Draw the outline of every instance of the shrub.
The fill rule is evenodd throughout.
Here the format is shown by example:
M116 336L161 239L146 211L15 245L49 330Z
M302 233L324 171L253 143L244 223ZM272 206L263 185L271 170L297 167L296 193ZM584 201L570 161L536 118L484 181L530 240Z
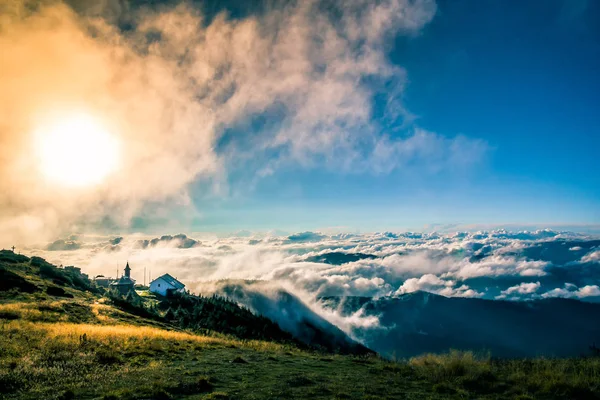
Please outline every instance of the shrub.
M150 398L153 400L167 400L172 399L172 397L167 390L169 388L166 386L161 382L155 382L153 385Z
M408 363L414 367L417 373L429 379L436 381L440 381L468 376L475 378L479 378L482 374L486 374L490 372L490 362L489 357L485 358L478 358L471 352L463 352L452 349L449 353L437 355L429 354L413 358Z
M207 400L229 400L229 398L230 398L228 394L224 392L213 392L206 397Z
M292 377L287 380L287 383L289 387L299 387L308 386L314 384L314 382L310 379L304 376L301 375L299 376Z
M0 373L0 393L5 394L12 393L20 390L25 388L28 383L25 377L18 373L14 371L10 371L7 373Z
M46 289L46 293L49 295L57 297L71 298L75 297L72 294L65 292L65 290L57 286L48 286Z
M171 396L165 389L161 388L155 388L152 393L151 395L151 399L154 400L169 400L173 398Z
M209 392L213 390L213 385L208 377L204 376L200 376L193 382L182 382L175 388L168 391L172 393L184 395L189 395Z
M60 400L73 400L75 399L75 395L73 391L71 390L67 390L61 394L58 398Z
M0 266L0 292L6 292L17 289L17 295L19 291L26 293L33 293L40 290L37 286L28 281L22 277Z
M96 351L96 359L99 364L106 365L110 365L119 364L123 362L123 361L119 353L112 349L103 347Z
M20 318L20 314L14 311L6 310L0 310L0 319L11 320L15 320Z
M447 383L445 382L440 382L442 383L438 383L434 384L432 388L435 393L442 394L452 394L456 393L456 389Z
M24 263L30 260L27 256L16 254L12 251L6 250L0 250L0 261L12 264L20 263Z

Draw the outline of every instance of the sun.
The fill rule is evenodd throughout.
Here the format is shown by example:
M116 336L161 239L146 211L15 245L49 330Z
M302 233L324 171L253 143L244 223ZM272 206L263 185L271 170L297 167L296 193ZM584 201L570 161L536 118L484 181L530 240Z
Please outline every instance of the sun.
M88 114L79 113L47 121L37 129L34 135L40 170L47 179L55 183L67 186L92 186L100 183L117 170L120 159L120 144L118 139L106 129L100 121Z

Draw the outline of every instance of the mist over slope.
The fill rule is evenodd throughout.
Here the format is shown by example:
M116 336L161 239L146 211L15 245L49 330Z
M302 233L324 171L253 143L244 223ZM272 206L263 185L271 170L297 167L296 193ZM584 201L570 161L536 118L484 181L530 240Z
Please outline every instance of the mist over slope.
M206 288L203 292L211 292L238 302L258 314L277 322L282 329L290 333L296 338L305 343L332 351L354 354L369 354L369 350L349 337L340 329L313 310L297 297L282 289L270 286L261 282L221 281Z
M328 234L320 232L304 232L287 236L245 233L239 236L219 237L204 234L144 236L74 236L58 239L66 242L65 246L42 244L28 250L52 261L80 266L89 274L114 275L115 266L129 260L134 278L143 283L145 269L154 277L167 272L185 283L192 292L204 294L218 290L250 308L275 320L288 330L311 337L310 326L323 327L336 338L340 331L370 347L377 340L406 340L406 332L420 335L411 338L413 349L438 349L443 345L465 346L457 339L466 338L469 346L492 348L503 354L531 354L539 351L548 354L586 351L593 338L594 322L584 325L586 314L597 309L579 303L545 300L554 298L575 299L591 303L600 301L600 238L594 235L544 229L533 231L511 231L503 230L444 233L390 232L367 234ZM556 338L562 338L570 323L582 336L568 344L557 344L555 350L549 342L530 349L525 345L546 332L520 325L520 313L532 312L544 330L557 332ZM501 331L515 339L500 337L491 345L492 336L479 339L442 328L430 329L427 315L438 315L449 325L462 324L474 336L487 334L486 328L477 324L478 319L488 318L489 332ZM406 294L422 291L440 295L428 307L414 306L421 314L405 311ZM342 309L323 303L323 298L364 298L365 307ZM559 312L552 321L551 309L563 310L563 304L577 304L570 318L581 314L581 319L563 323ZM416 329L399 330L399 326L406 326L407 318L417 318ZM496 328L493 321L514 326L513 330ZM452 320L472 307L473 313L463 313L466 321ZM382 344L379 351L388 352L394 350ZM436 337L435 343L423 339L428 335ZM527 303L496 302L488 300L508 300ZM261 281L250 285L242 281Z

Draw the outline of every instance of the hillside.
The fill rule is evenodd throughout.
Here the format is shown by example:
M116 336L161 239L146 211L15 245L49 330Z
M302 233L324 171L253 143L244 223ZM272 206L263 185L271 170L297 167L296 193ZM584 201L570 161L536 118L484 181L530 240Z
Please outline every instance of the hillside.
M165 313L183 314L186 307L173 311L170 305L165 311L156 302L162 299L137 299L125 307L98 292L77 270L57 268L40 259L15 255L4 251L0 255L0 398L7 399L299 399L356 399L535 398L600 398L600 358L509 360L502 361L468 353L455 352L438 356L424 356L400 362L387 361L373 355L340 355L320 346L316 349L298 341L261 318L217 298L206 299L225 320L239 318L249 325L240 335L259 335L251 325L260 324L269 328L262 339L242 338L185 322L185 318L170 319Z
M44 301L52 297L71 300L85 309L83 302L102 301L121 311L145 320L155 325L162 325L177 329L187 329L197 333L216 332L247 340L267 340L282 343L289 343L299 347L325 350L330 352L361 355L371 353L367 348L353 341L338 329L335 335L327 332L336 328L331 325L315 324L307 327L311 334L299 335L289 330L283 330L269 318L256 314L225 297L213 295L208 297L183 294L167 298L141 291L142 296L130 294L126 297L94 286L90 280L75 267L58 268L38 257L30 258L4 250L0 254L0 297L12 301L17 300Z

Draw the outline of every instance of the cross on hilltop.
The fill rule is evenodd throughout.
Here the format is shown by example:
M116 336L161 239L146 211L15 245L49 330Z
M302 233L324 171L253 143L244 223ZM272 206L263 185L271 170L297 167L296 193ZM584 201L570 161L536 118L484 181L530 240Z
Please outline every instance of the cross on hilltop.
M15 248L14 244L11 248L14 254Z

